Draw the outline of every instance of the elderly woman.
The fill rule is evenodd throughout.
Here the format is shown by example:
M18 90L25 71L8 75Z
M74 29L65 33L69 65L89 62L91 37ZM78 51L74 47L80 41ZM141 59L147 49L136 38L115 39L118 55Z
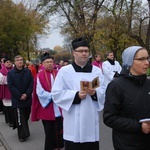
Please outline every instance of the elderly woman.
M119 77L111 82L108 86L106 92L106 99L104 108L104 112L103 116L105 124L113 129L113 133L112 131L114 150L146 150L150 149L150 123L149 119L150 117L150 80L146 76L146 72L149 65L149 57L148 53L146 49L139 46L133 46L124 50L122 56L123 64L123 68L121 72Z

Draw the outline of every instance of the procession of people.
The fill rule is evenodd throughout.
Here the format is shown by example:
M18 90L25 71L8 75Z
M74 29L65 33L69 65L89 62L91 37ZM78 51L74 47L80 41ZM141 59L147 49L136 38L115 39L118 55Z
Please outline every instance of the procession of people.
M150 146L150 89L149 91L150 82L146 74L149 67L149 57L148 52L144 47L138 46L132 46L125 49L122 54L122 65L116 60L113 51L107 51L105 62L101 53L96 54L92 63L89 62L90 52L90 47L88 41L83 37L72 40L72 54L74 59L71 63L67 60L61 60L60 64L56 65L54 57L47 52L42 55L41 59L41 63L38 70L28 61L24 61L23 57L19 55L15 56L14 61L6 56L1 57L0 82L0 92L1 110L4 114L6 124L7 124L14 129L17 129L17 135L20 142L25 142L30 135L30 131L28 123L30 118L32 122L41 120L44 129L45 139L44 150L99 150L99 145L100 135L99 131L100 121L100 111L103 111L103 119L105 124L112 129L112 139L115 150L148 150ZM96 78L100 84L94 88L90 85L83 89L81 87L81 82L89 82Z

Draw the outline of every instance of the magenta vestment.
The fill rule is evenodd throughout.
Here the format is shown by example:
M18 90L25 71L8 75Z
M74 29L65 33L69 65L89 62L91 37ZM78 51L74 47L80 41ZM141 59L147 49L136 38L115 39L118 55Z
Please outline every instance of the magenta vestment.
M42 120L55 120L55 117L53 105L53 101L52 100L46 108L44 108L42 107L39 101L38 97L36 93L37 77L38 77L42 86L44 90L51 92L51 83L50 74L51 74L55 77L57 73L57 70L49 71L42 70L42 71L38 73L35 79L34 84L33 95L32 102L31 121L37 121L41 119ZM48 78L49 76L48 81L50 84L50 88L49 90L49 85L46 81L45 72Z
M100 68L101 70L102 68L102 62L100 61L95 61L91 63L93 64L91 65L94 65Z
M0 99L5 99L3 98L10 100L11 98L11 94L7 85L8 84L3 84L5 85L0 85ZM8 71L12 69L12 67L10 68L6 68L3 64L3 66L0 70L0 72L2 75L7 76Z

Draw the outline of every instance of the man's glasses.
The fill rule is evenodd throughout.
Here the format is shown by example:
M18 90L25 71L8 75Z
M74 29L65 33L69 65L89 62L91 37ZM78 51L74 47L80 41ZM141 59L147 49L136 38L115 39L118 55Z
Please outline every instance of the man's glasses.
M81 53L85 52L83 53L89 53L91 51L89 50L74 50L76 52Z
M150 62L150 57L143 57L139 58L134 58L134 60L137 60L143 62L147 61Z

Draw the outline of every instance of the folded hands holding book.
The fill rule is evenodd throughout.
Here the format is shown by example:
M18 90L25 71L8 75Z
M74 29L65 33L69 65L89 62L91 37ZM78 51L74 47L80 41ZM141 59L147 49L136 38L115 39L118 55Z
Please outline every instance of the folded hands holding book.
M96 91L95 89L100 86L99 77L94 78L92 81L90 81L84 80L80 81L80 87L79 96L82 100L83 99L85 98L87 94L91 96L95 95Z

